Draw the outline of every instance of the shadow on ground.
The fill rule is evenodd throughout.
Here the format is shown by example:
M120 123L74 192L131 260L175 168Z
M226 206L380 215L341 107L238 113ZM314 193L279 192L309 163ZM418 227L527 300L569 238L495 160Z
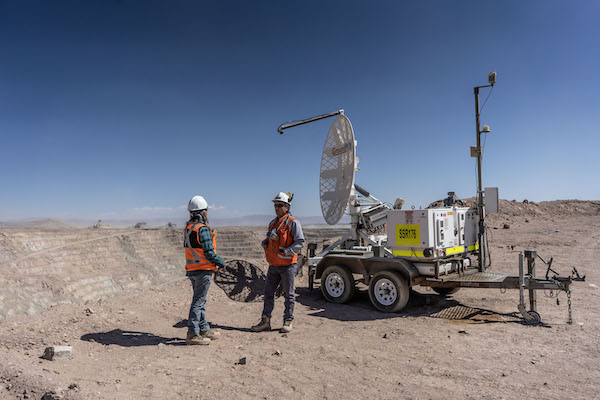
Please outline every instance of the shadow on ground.
M309 316L313 316L342 321L369 321L382 319L416 317L427 317L451 320L458 320L473 324L504 323L527 324L518 312L502 313L487 309L467 306L450 297L444 297L437 294L424 294L411 290L409 302L405 308L399 313L384 313L375 309L370 301L367 290L360 290L348 304L336 304L327 302L317 288L311 292L308 288L297 288L297 294L296 301L310 308ZM538 326L549 326L542 323Z
M166 338L149 333L132 331L125 331L118 329L106 332L91 333L81 336L81 340L91 342L96 342L105 345L116 345L124 347L151 346L156 346L162 343L166 345L185 345L185 340L182 338Z
M172 326L175 328L187 328L188 321L187 319L183 319Z
M237 327L225 325L215 324L209 322L211 329L218 329L226 331L252 332L250 328L248 327ZM178 328L187 328L187 319L183 319L173 325L173 327Z

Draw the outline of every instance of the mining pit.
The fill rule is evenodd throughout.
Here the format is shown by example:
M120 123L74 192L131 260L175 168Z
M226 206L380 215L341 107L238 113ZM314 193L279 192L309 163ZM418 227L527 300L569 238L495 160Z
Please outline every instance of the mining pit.
M600 202L573 201L535 202L501 201L501 212L487 218L493 271L517 274L517 250L535 249L546 259L554 257L553 268L568 276L575 265L587 281L574 283L571 299L573 324L567 324L568 301L566 294L538 292L538 308L544 324L529 327L517 312L518 290L463 289L445 298L423 288L416 288L407 307L397 314L380 313L371 305L364 289L349 304L328 304L317 289L308 291L305 271L297 276L297 297L294 330L286 335L279 334L284 301L277 299L272 332L252 333L248 328L260 319L262 303L233 301L213 283L208 295L207 318L223 336L208 346L186 346L184 342L191 289L185 277L181 229L146 229L2 228L0 232L0 398L40 398L50 392L63 399L135 399L148 398L299 399L396 398L427 399L597 398L600 391L600 326L599 255L600 249ZM217 252L227 260L243 259L266 268L260 243L265 233L264 227L217 227ZM305 228L306 241L327 244L346 231L342 228ZM51 361L40 357L48 346L72 346L72 355ZM546 272L539 263L538 276Z

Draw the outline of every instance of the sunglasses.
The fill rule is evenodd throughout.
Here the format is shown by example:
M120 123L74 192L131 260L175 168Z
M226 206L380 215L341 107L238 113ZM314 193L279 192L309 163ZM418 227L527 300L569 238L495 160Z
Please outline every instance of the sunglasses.
M281 208L285 206L285 204L274 204L274 207L277 208Z

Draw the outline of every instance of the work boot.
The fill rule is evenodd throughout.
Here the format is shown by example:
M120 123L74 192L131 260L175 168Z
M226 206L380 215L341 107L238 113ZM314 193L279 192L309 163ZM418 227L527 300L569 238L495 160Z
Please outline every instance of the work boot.
M220 336L220 332L209 329L210 330L205 331L201 331L199 334L201 337L210 339L211 340L215 340L219 338Z
M292 331L292 320L286 320L283 322L283 326L280 330L280 333L288 333Z
M209 345L211 341L209 338L203 337L199 335L196 335L191 332L187 331L186 344L189 345Z
M270 319L271 318L263 315L261 319L261 322L256 325L252 326L251 329L254 332L268 331L271 330Z

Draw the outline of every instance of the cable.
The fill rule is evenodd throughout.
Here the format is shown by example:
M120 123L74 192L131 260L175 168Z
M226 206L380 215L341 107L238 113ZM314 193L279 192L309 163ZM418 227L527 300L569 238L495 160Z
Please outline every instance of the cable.
M494 86L492 86L492 87L479 111L481 113L489 98L492 92L493 92Z
M487 248L488 262L488 266L485 267L488 269L492 269L491 264L492 264L491 259L491 251L489 245L488 234L489 232L487 222L485 222L485 236L486 234L485 241L485 247ZM492 236L494 235L489 235Z
M493 91L494 87L493 85L487 96L484 102L479 111L480 115L482 111ZM481 151L482 154L481 155L483 158L483 154L485 146L485 142L487 138L487 132L484 136L484 142Z
M487 132L485 132L484 137L484 139L481 151L482 154L481 155L483 160L483 155L485 147L485 145L487 137Z
M474 169L475 167L474 182L475 180L474 185L476 189L475 196L475 200L478 201L478 195L479 197L478 188L478 175L477 162L475 162Z
M487 136L487 133L485 133L484 136L483 144L481 148L481 156L482 170L487 170L487 168L484 168L487 166L486 161L487 159L484 158L484 153Z

